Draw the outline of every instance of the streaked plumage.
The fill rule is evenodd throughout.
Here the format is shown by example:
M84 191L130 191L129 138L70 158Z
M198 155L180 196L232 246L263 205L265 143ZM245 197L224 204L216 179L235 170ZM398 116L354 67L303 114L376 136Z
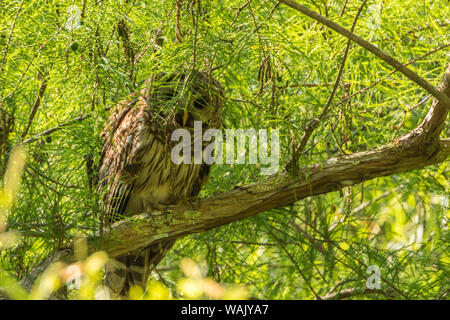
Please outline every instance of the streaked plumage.
M194 121L202 121L203 132L209 128L220 128L222 123L223 90L219 82L202 72L195 72L187 74L159 75L148 79L139 94L135 94L118 104L112 113L102 134L105 139L101 166L99 174L100 188L104 193L103 204L105 214L103 223L107 225L128 216L150 211L161 205L168 205L198 194L210 171L210 166L206 164L174 164L171 160L171 149L175 143L170 141L171 133L178 128L184 128L192 132ZM106 285L117 295L126 296L130 285L145 285L149 272L159 263L166 253L173 245L176 240L164 240L143 251L130 253L107 265Z

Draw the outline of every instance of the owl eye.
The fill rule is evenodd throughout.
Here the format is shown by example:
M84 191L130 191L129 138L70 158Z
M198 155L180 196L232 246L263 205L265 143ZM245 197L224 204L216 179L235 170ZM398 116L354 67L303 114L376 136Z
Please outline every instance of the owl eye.
M197 109L202 109L206 107L207 103L205 99L203 98L205 97L201 97L197 98L194 102L194 107Z

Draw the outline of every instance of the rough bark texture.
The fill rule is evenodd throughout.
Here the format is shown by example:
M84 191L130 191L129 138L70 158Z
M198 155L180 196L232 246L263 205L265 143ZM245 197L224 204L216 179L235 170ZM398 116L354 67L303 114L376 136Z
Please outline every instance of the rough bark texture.
M335 191L347 186L354 185L375 178L410 171L446 161L450 154L450 140L439 140L439 135L443 128L448 114L445 104L435 99L427 115L419 126L406 135L384 146L371 150L352 154L345 157L333 158L323 163L318 163L303 169L295 177L285 172L250 185L236 187L234 190L203 199L193 204L181 204L169 207L164 213L158 212L136 216L132 221L120 221L105 233L101 243L96 239L90 239L90 250L96 250L102 247L112 258L129 251L145 247L163 238L180 238L189 234L201 232L261 213L271 209L289 205L306 197ZM445 74L439 90L450 97L450 64Z
M91 239L90 247L93 251L100 247L109 253L112 258L132 250L146 247L163 238L179 238L189 234L201 232L261 213L271 209L289 205L306 197L330 192L371 179L421 168L444 161L450 154L450 142L442 142L437 145L437 150L430 155L420 152L421 148L410 145L399 146L394 143L378 149L354 154L344 158L334 158L322 164L316 164L302 171L300 176L294 178L287 173L283 173L279 175L251 185L238 187L231 191L207 198L193 204L182 204L167 208L167 212L157 212L135 216L134 221L123 221L113 226L113 228L104 233L104 238L100 246L96 239Z
M293 204L297 201L310 196L328 193L375 178L410 171L446 161L450 154L450 139L440 141L439 137L445 125L450 107L450 64L447 68L440 87L436 89L426 81L394 59L358 36L292 0L280 0L280 2L290 6L340 33L376 55L404 74L435 97L428 113L420 125L409 133L385 145L372 150L356 153L343 157L335 158L300 169L295 175L285 172L250 185L237 187L230 191L202 199L195 204L187 203L168 207L162 212L145 213L117 223L103 232L102 237L96 236L88 239L88 252L101 250L106 251L110 257L115 257L134 250L147 247L162 239L176 239L191 234L205 231L276 208ZM56 261L73 262L73 249L67 248L57 252L28 274L21 284L29 289L47 266ZM24 142L34 141L35 137Z
M428 113L420 125L409 133L384 146L375 149L336 158L304 168L295 176L285 172L250 185L237 187L233 190L203 199L193 204L183 204L167 207L165 211L142 214L117 223L104 232L102 238L96 236L88 240L89 252L104 250L113 258L127 252L146 247L162 239L183 237L190 234L201 232L261 213L271 209L289 205L306 197L335 191L347 186L354 185L375 178L410 171L446 161L450 154L450 140L438 140L448 115L448 108L445 101L440 102L435 98ZM65 249L50 258L30 274L22 283L28 288L33 281L49 264L58 260L69 262L73 260L72 249ZM438 90L450 98L450 64Z
M295 176L285 172L250 185L237 187L230 191L202 199L195 203L180 204L166 208L165 212L144 213L129 220L120 221L104 232L101 238L97 236L88 239L89 252L104 250L113 258L127 252L146 247L162 239L183 237L190 234L202 232L217 227L273 209L292 204L297 201L310 196L331 192L375 178L410 171L446 161L450 154L450 140L438 140L448 115L448 110L444 104L435 99L426 117L416 129L384 146L375 149L336 158L304 168ZM44 266L58 260L69 262L73 259L70 248L43 263ZM450 64L438 89L450 97ZM31 273L31 278L35 278L39 272Z

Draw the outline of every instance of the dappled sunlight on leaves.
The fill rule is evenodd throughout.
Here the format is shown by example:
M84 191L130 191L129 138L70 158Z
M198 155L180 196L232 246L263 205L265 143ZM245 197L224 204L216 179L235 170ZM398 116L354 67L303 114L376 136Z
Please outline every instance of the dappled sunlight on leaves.
M244 286L226 285L221 284L209 278L202 276L201 269L198 264L191 259L187 258L183 258L180 263L180 267L186 277L177 281L177 290L182 297L188 299L248 299L248 292Z
M150 280L147 285L147 288L146 293L143 298L143 299L148 300L165 300L170 299L170 292L168 288L164 286L161 282L153 280Z
M250 209L258 212L273 200L287 205L205 231L193 226L181 232L176 244L150 275L146 288L131 287L129 299L310 299L365 288L368 266L376 265L382 277L381 293L361 296L368 299L391 298L390 291L405 299L448 299L450 171L448 161L424 167L420 161L411 164L412 171L396 161L364 167L364 161L348 162L348 168L367 167L344 181L340 174L318 183L309 179L354 154L396 143L425 119L435 98L397 70L359 45L352 43L344 60L347 38L278 1L255 0L199 1L2 1L0 20L0 291L13 299L115 299L103 284L107 254L87 245L102 230L102 193L97 191L103 141L100 135L115 104L144 89L150 76L197 69L209 73L225 87L223 134L228 129L279 130L280 172L285 169L311 193L298 202L297 189L287 181L282 193L295 193L294 201L271 193L271 185L264 186L264 200ZM354 32L405 65L435 87L449 63L450 7L447 0L366 1L356 22L355 18L363 1L297 1L348 29L355 22ZM245 187L262 181L262 163L249 164L250 150L236 148L236 156L245 155L244 164L213 164L208 181L201 186L200 200L224 192L243 192L251 205L255 189ZM158 229L159 236L179 221L169 211ZM289 165L309 128L314 128L298 156L298 172ZM74 256L52 265L49 261L66 248L73 248ZM441 124L439 139L449 140L449 121ZM440 157L433 153L434 142L425 147L431 161ZM124 161L126 171L134 172L139 162ZM192 97L187 77L183 83L183 95ZM181 101L175 94L169 108L177 108ZM216 222L229 222L218 214Z

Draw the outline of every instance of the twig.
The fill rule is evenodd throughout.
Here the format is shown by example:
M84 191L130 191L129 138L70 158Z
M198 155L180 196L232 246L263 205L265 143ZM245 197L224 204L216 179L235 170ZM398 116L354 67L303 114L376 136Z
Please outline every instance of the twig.
M398 187L392 190L389 190L385 192L374 200L368 201L361 203L358 207L354 208L352 214L355 215L370 205L373 204L378 201L387 197L393 193L393 192L397 192L402 188Z
M65 188L77 189L81 189L81 187L73 185L67 185L63 183L57 181L43 174L37 169L33 168L33 166L29 165L31 166L28 166L31 170L34 173L47 180Z
M25 140L23 143L26 144L33 142L39 139L40 137L48 135L65 127L69 126L73 124L81 121L91 116L91 114L87 114L89 115L80 116L75 118L71 120L66 123L64 123L50 129L44 131L38 134L31 138Z
M324 87L333 85L333 83L302 83L298 84L290 84L282 86L278 86L279 89L295 88L300 87L310 88L315 87L320 87L324 86Z
M39 54L46 46L47 44L50 40L50 38L49 38L42 44L41 44L39 48L35 53L33 57L30 61L25 69L22 74L20 78L16 84L13 90L5 97L3 98L5 99L14 95L17 90L19 86L22 82L31 65L34 63L36 58ZM56 31L55 36L59 34L59 33L62 29L62 27L61 27Z
M423 78L400 62L377 47L336 23L308 8L292 0L278 0L281 2L298 11L299 11L313 19L318 21L351 40L372 53L393 67L395 70L400 72L420 86L444 104L447 109L450 109L450 98L436 88Z
M308 240L309 240L309 242L317 248L317 250L321 252L321 253L325 253L325 251L326 251L321 242L324 242L324 240L317 239L309 235L301 226L297 224L293 221L290 221L289 223L291 227L293 227L300 235Z
M175 2L176 8L176 24L175 29L176 39L178 43L181 43L183 37L180 28L180 19L181 9L183 5L183 0L176 0L176 4Z
M450 290L450 288L448 289L447 289L439 295L438 300L442 300L443 299L449 294Z
M396 297L391 294L389 294L380 289L358 288L350 288L348 289L344 289L341 291L337 293L333 294L327 294L327 295L323 297L319 297L320 300L340 300L356 296L368 295L373 294L380 294L390 298Z
M47 86L48 81L47 76L44 76L37 96L33 106L25 129L22 133L21 138L24 139L28 132L34 118L40 105Z
M229 100L237 102L250 104L254 106L263 111L265 110L264 107L252 101L248 100L232 98Z
M81 14L80 16L82 20L83 19L85 18L86 6L87 0L83 0Z
M281 250L284 251L287 256L292 263L296 268L298 272L303 279L306 284L309 288L316 298L320 298L320 297L314 289L311 284L308 280L306 276L298 265L294 258L291 254L286 248L285 246L280 246ZM280 240L269 228L265 228L271 236L278 242L280 242Z
M175 4L170 11L168 13L165 20L163 22L162 20L161 26L157 31L154 37L146 47L136 56L135 60L135 64L137 64L147 51L152 47L159 37L167 20L171 15L175 7Z
M231 24L230 23L230 28L234 26L234 24L236 21L238 17L243 10L244 9L249 5L252 0L249 0L245 2L241 7L237 8L237 11L233 20Z
M334 104L332 108L336 107L344 103L355 96L356 95L364 92L371 89L377 85L384 81L389 77L397 72L397 70L395 70L390 73L384 78L378 80L369 86L361 89L345 98L338 102L338 103ZM430 51L419 57L413 59L406 63L405 66L407 66L424 58L445 48L450 46L450 43L448 43Z
M12 37L13 32L17 21L17 19L22 9L25 0L22 0L22 1L17 12L10 30L8 38L3 55L0 71L0 75L3 71L3 68L4 64L6 61L7 53L9 49L10 44Z
M343 71L348 54L351 43L350 38L347 43L337 76L331 92L324 108L320 114L317 119L312 119L308 124L302 138L300 143L293 149L292 162L289 163L289 166L295 170L298 164L299 155L301 154L305 147L312 134L319 124L321 120L325 117L329 110L333 99L338 87L342 77ZM351 30L353 32L355 28L359 17L367 1L368 0L364 0L359 9L355 17L352 25Z
M344 0L346 1L344 2L340 16L342 17L344 14L346 10L348 2L348 0Z

